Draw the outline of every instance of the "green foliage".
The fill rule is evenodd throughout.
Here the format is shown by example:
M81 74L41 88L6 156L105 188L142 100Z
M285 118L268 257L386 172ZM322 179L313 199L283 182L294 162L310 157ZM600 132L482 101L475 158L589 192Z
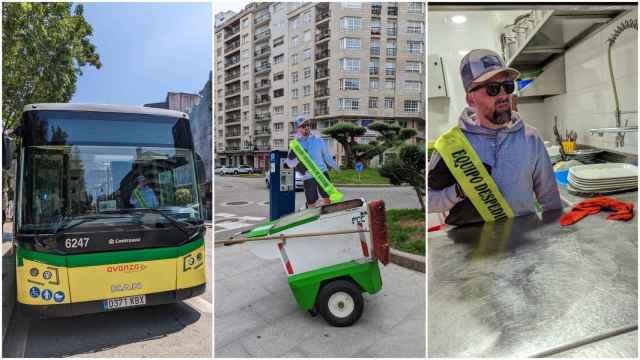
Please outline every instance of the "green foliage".
M368 126L369 129L379 133L377 149L378 153L373 156L381 155L386 151L390 149L399 147L404 145L406 141L416 136L417 132L415 129L405 128L396 123L387 123L378 121Z
M389 179L383 177L379 175L378 169L370 168L366 168L358 175L356 171L352 169L343 169L337 172L333 170L330 171L329 174L331 182L335 185L366 184L389 184Z
M176 190L175 195L175 200L177 205L181 205L182 206L187 205L192 202L192 195L190 190L188 189L183 188L181 189Z
M81 67L91 65L99 69L101 65L95 46L89 41L93 30L84 18L82 5L74 6L70 3L4 3L2 7L2 50L3 54L2 65L3 80L2 85L3 100L2 114L5 128L13 128L18 123L24 106L30 103L45 102L68 102L75 92L77 79L82 73Z
M345 168L352 168L354 167L356 155L354 151L353 146L357 144L355 138L364 135L366 132L366 128L349 122L343 122L334 125L324 130L323 134L330 136L343 146L344 150L345 150L346 160Z
M387 219L389 239L391 247L407 252L419 255L425 256L425 212L417 209L391 209L387 211Z
M425 194L425 151L423 146L417 145L402 145L397 158L384 164L379 170L381 176L388 178L392 184L399 185L403 183L407 183L413 187L417 195L423 211L425 210L423 198Z

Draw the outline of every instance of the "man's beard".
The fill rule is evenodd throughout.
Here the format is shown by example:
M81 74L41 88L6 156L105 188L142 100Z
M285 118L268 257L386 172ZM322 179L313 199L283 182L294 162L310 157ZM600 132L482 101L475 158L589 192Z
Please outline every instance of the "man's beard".
M490 122L496 125L502 125L510 121L511 121L511 109L509 108L510 109L499 111L501 110L494 110L493 114L490 116L488 118ZM496 103L496 106L501 103L508 103L508 99L507 101L501 102Z

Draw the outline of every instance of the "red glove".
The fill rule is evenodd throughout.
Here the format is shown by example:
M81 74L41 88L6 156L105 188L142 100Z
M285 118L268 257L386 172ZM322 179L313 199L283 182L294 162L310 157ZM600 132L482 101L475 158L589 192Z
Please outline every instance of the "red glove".
M607 219L612 220L628 221L633 218L633 213L634 203L625 203L609 197L600 196L580 202L569 212L563 215L560 220L561 226L572 225L588 215L595 214L603 210L611 211L615 211L615 213L608 216Z

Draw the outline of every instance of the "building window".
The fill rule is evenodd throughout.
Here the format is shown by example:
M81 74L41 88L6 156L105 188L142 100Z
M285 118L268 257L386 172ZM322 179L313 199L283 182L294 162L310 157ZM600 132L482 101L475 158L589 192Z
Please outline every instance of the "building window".
M372 89L378 89L379 87L379 79L375 78L370 78L369 81L369 88Z
M292 106L291 109L291 116L293 116L294 117L298 115L298 107L296 106Z
M244 106L248 106L249 104L249 96L244 96L242 99L242 105Z
M242 69L242 73L244 74L248 74L249 72L249 65L243 65Z
M274 64L278 64L282 63L282 62L284 58L284 54L280 54L278 55L273 58L274 62Z
M304 78L306 79L310 78L312 74L311 67L305 67L304 70Z
M360 59L354 58L346 58L338 60L340 61L340 66L344 72L359 72L360 70Z
M404 103L404 111L407 112L415 113L419 111L420 101L416 100L405 100Z
M395 63L392 63L388 62L386 63L385 64L385 75L388 76L395 76L396 71L396 67Z
M389 57L395 57L397 56L396 41L391 39L388 39L386 45L386 56Z
M279 132L283 130L283 123L281 122L277 123L274 123L274 131Z
M371 20L370 27L370 31L372 35L380 35L381 27L381 23L379 18L372 18Z
M223 75L218 75L217 77L217 81L218 83L222 83L223 81Z
M249 18L247 17L242 20L242 27L245 28L249 26L250 22L249 23Z
M284 96L284 89L276 89L278 90L274 90L274 98L278 98Z
M370 61L368 65L369 75L378 75L379 73L379 59L377 58L370 58Z
M406 64L406 72L413 73L421 73L422 63L423 62L419 62L409 61Z
M387 79L386 81L385 79L385 89L395 89L395 80L391 80Z
M281 36L273 40L273 46L274 48L284 44L284 36Z
M380 41L379 39L371 38L370 43L370 55L375 56L380 56Z
M282 4L278 2L274 3L273 2L272 11L274 13L275 13L279 12L282 8Z
M304 104L303 105L303 114L305 115L309 115L310 113L310 104L308 103Z
M340 90L360 90L360 80L358 79L340 79Z
M338 98L337 108L340 110L359 110L359 99L357 98Z
M387 24L387 30L386 28L387 36L397 36L397 22L393 21L389 21Z
M423 41L409 40L407 40L407 44L408 52L411 54L422 54L423 52Z
M282 139L274 139L273 142L275 148L282 148L284 145L284 140Z
M278 105L280 106L276 106L272 109L274 109L274 113L277 114L282 114L284 111L284 106L282 105Z
M394 107L394 98L390 97L385 97L384 101L384 105L385 109L393 109Z
M242 43L243 45L248 43L249 39L249 34L244 34L246 35L243 35L242 39Z
M249 81L244 81L242 87L243 85L243 90L249 90L249 89L250 84Z
M279 72L275 74L274 75L274 81L283 80L284 78L284 72Z
M296 47L298 44L298 36L294 36L293 38L292 36L292 47Z
M376 109L378 106L378 98L376 97L369 97L369 100L368 105L369 109Z
M299 79L298 74L298 72L296 71L291 73L291 79L293 84L297 83Z
M346 31L355 31L360 30L362 26L362 22L360 17L354 17L348 16L341 19L342 29Z
M292 65L296 65L298 62L298 54L292 54L291 57Z
M295 88L291 90L292 94L292 99L297 99L299 96L299 92L298 88Z
M423 33L423 22L417 21L408 21L407 29L407 33L416 33L420 34Z
M247 59L248 59L250 55L249 50L250 49L246 49L242 50L242 58Z
M303 58L306 62L306 60L310 60L312 57L312 50L310 49L305 49L303 52Z
M361 48L361 42L360 38L359 38L346 37L341 39L341 45L342 49L356 50L360 50Z
M408 5L408 13L413 14L424 14L424 4L421 2L409 2Z
M299 17L297 17L292 20L291 21L291 25L292 29L297 29L298 25L298 23Z
M362 3L360 2L342 2L342 7L345 8L357 9L361 9Z
M416 91L420 91L422 87L422 82L420 81L407 80L404 84L404 89L407 90Z
M311 32L310 30L306 30L303 35L304 42L308 42L312 40Z
M310 85L307 85L303 86L303 96L306 97L310 96L311 94L311 87Z

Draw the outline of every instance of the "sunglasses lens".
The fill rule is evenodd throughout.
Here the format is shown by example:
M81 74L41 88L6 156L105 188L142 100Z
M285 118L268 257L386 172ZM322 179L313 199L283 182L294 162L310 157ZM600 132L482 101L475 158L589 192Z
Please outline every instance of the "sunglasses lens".
M490 84L486 86L486 91L488 95L493 97L498 95L500 91L501 87L501 85L497 84Z
M515 88L515 83L513 82L507 82L502 84L504 88L506 93L508 94L512 94L514 92Z

